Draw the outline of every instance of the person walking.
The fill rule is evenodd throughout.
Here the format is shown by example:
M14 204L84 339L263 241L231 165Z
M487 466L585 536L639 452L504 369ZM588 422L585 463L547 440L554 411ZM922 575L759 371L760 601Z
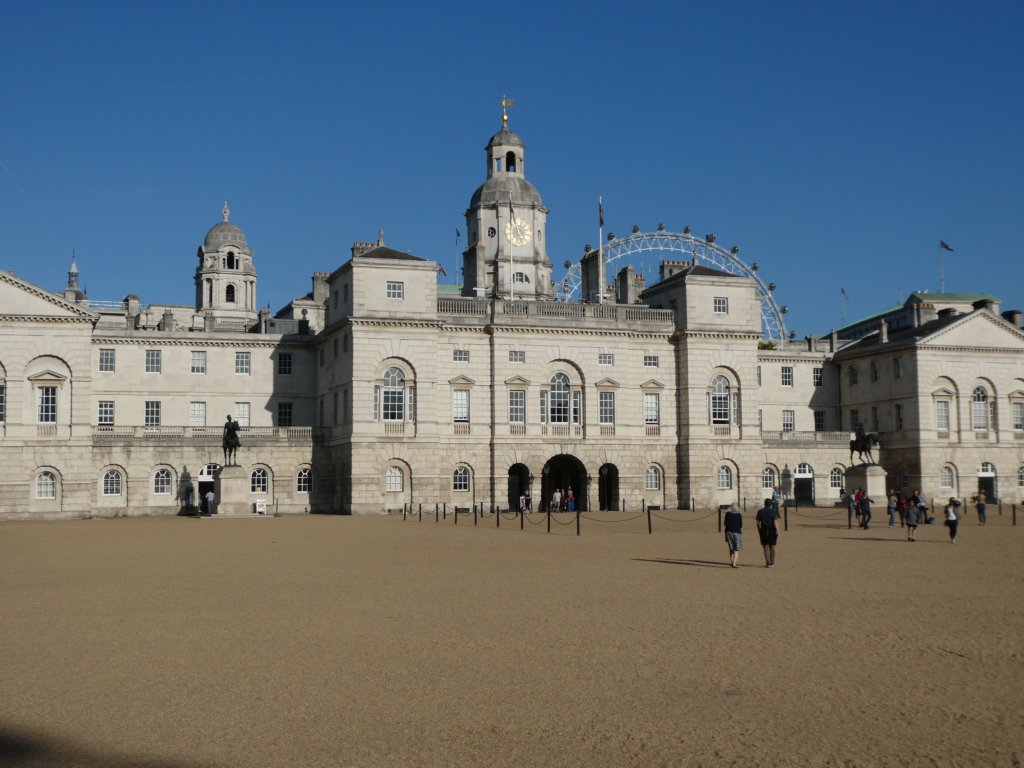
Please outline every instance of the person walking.
M871 504L873 501L866 492L861 495L858 507L859 509L860 527L865 530L869 530L869 525L871 518Z
M986 501L987 497L985 491L979 489L979 491L975 498L976 508L980 526L986 526Z
M571 488L567 490L566 497L566 505L567 511L571 512L575 512L575 500L573 491Z
M892 489L889 493L888 498L888 516L889 514L888 528L895 528L895 520L899 501L896 490Z
M957 530L959 519L956 509L959 505L959 501L955 497L951 497L945 509L945 524L948 528L951 542L956 543Z
M779 513L780 507L782 501L781 486L774 485L770 501L776 513Z
M767 568L773 568L775 564L775 549L780 531L779 526L780 514L775 508L771 498L766 498L762 509L757 512L755 520L764 554Z
M916 541L916 530L919 522L920 512L916 504L908 504L905 513L905 521L908 532L908 541Z
M552 511L557 512L561 510L562 493L560 488L556 487L556 488L552 496L551 503Z
M724 521L725 535L725 540L729 549L730 559L730 564L732 568L738 568L738 558L743 546L742 531L742 513L738 505L734 503L732 503L725 515Z

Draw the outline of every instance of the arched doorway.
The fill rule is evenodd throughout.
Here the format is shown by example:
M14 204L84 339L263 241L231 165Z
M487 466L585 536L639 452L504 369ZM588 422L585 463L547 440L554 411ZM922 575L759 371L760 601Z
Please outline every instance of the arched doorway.
M815 498L814 477L814 473L812 468L807 462L801 462L796 468L793 473L793 495L798 505L813 506Z
M992 502L997 500L997 475L994 464L987 462L983 462L980 466L978 474L978 491L985 493L987 501Z
M605 464L600 467L599 474L599 510L619 510L619 473L616 465L610 464Z
M550 459L544 466L541 492L541 496L544 506L537 504L537 508L547 508L551 501L554 492L556 488L561 490L564 504L568 489L572 489L577 510L587 510L588 475L585 468L581 461L573 455L561 454Z
M214 492L216 475L220 472L221 466L215 463L211 463L204 466L200 471L198 479L198 495L200 508L207 513L211 512L206 503L206 494L209 492Z
M511 466L508 471L508 487L507 502L509 511L519 511L520 496L526 496L527 510L533 506L531 497L532 493L532 475L526 464L518 463Z

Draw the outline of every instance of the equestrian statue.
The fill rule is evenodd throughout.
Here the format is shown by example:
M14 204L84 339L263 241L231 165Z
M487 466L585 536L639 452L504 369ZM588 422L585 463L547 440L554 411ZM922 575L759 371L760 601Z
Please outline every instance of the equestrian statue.
M222 446L224 453L224 465L229 466L233 465L237 449L240 445L240 440L238 434L240 427L239 423L229 414L224 427L222 442Z
M854 462L853 457L854 453L858 454L861 464L872 464L876 463L873 455L873 448L879 445L879 440L877 434L865 432L863 425L858 425L855 438L850 441L850 460L851 466Z

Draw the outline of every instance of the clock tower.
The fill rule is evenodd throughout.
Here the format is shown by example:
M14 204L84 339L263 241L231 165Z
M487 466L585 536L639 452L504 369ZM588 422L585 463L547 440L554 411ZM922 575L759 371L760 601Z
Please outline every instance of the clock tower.
M468 245L463 255L463 295L521 300L554 299L551 278L552 268L546 250L546 209L536 188L524 176L525 147L519 136L507 128L507 112L503 112L502 130L492 136L487 145L487 179L473 194L466 215ZM511 105L511 100L502 99L503 108Z

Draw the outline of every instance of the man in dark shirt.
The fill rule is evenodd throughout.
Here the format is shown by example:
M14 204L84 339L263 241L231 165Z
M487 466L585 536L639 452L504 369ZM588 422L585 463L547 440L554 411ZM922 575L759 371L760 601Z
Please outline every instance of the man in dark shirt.
M735 504L731 504L724 518L725 539L729 548L730 556L730 564L733 569L738 567L737 561L739 553L742 549L742 514L740 508Z
M773 568L775 563L775 549L779 533L779 513L775 508L771 498L766 498L762 509L757 512L755 519L762 547L765 555L766 567Z

